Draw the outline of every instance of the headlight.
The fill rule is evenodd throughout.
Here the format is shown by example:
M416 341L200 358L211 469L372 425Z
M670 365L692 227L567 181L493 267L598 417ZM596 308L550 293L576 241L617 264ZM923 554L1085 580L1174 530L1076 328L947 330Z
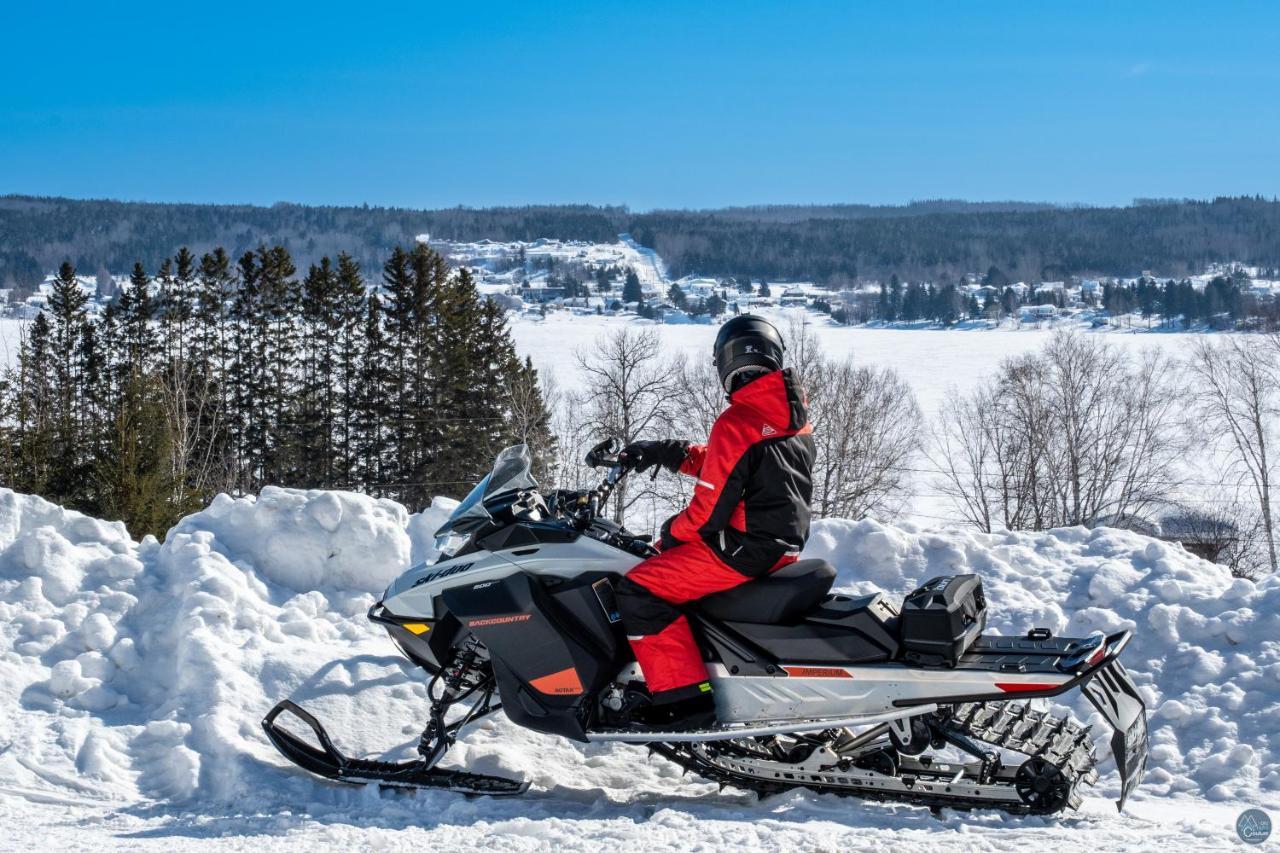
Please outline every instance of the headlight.
M466 544L469 539L468 535L453 533L447 533L436 537L436 548L443 557L451 557Z

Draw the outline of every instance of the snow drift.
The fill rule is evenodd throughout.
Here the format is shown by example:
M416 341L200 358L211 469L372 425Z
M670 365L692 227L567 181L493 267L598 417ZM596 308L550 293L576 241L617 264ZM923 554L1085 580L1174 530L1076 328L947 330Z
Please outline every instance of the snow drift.
M350 813L374 814L388 807L377 794L324 784L287 765L264 739L259 720L277 699L292 695L316 709L348 751L404 757L412 751L426 708L425 683L394 652L383 632L364 618L377 593L411 562L435 557L430 535L453 505L442 498L417 515L392 502L351 493L268 489L255 499L219 496L207 509L183 519L164 540L132 541L123 525L93 519L32 497L0 489L0 774L9 792L88 795L119 803L157 803L172 808L308 809L339 804ZM830 520L817 523L806 554L834 562L845 590L901 595L936 574L977 572L988 589L990 631L1012 633L1036 626L1075 635L1133 627L1137 636L1123 657L1150 706L1151 763L1137 799L1173 794L1271 805L1280 800L1280 577L1253 584L1169 545L1132 533L1108 529L995 534ZM701 794L709 787L627 745L577 746L516 728L499 718L478 724L449 758L478 770L521 776L566 802L603 798L619 804ZM1106 728L1082 699L1068 710L1095 726L1103 780L1095 793L1115 797L1118 787L1105 742ZM424 795L399 809L431 801L438 816L449 795Z

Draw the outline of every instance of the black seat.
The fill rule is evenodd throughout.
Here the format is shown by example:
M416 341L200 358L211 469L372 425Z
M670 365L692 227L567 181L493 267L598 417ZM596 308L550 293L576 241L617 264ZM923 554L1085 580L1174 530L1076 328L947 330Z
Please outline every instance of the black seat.
M800 618L819 604L828 594L836 576L836 570L825 559L799 560L761 578L750 581L732 589L704 597L696 603L697 610L710 617L725 621L767 624L785 622Z

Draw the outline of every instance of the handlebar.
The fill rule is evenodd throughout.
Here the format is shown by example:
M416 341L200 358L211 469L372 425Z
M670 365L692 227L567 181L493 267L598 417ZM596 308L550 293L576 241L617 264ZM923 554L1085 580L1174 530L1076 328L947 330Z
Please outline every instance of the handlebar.
M616 438L609 437L591 448L586 455L585 464L593 468L605 468L609 469L599 486L587 493L587 509L588 517L593 518L597 516L617 485L631 471L631 466L618 458L619 447Z

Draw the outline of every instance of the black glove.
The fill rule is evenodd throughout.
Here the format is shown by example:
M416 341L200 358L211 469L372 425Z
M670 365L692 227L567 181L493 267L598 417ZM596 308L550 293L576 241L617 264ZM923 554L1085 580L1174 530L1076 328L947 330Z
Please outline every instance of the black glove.
M656 465L661 465L673 473L678 471L688 455L689 442L680 440L655 440L631 442L619 453L618 460L639 474Z

